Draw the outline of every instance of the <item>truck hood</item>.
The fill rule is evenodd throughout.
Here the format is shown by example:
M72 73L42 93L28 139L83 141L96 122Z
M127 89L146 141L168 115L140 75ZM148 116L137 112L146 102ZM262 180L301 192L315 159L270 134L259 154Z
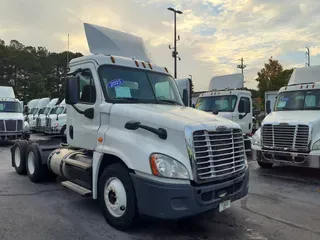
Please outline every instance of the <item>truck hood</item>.
M263 121L264 124L271 123L280 123L282 122L300 124L307 124L309 123L313 125L318 124L320 123L320 111L276 111L278 112L273 112L266 116L264 120Z
M1 112L0 114L0 118L1 120L10 119L24 120L23 114L21 113L17 113L5 112Z
M227 127L236 128L241 128L238 124L231 121L225 118L220 117L203 111L188 107L182 106L171 105L149 104L117 104L112 106L112 115L116 116L120 116L125 118L129 121L133 120L138 121L144 124L145 123L154 124L165 128L169 128L177 130L184 131L184 128L189 124L198 123L203 125L204 129L206 129L208 124L209 126L216 125L222 125Z

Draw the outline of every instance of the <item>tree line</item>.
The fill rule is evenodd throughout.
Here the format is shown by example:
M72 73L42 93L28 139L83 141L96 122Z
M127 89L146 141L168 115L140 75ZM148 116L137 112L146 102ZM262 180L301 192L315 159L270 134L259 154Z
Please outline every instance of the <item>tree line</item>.
M57 53L51 52L44 47L25 46L20 42L16 40L11 40L8 45L0 38L0 86L11 86L14 88L17 98L24 101L25 103L32 99L45 97L56 98L62 98L64 94L64 88L63 79L67 72L67 51ZM281 64L276 60L271 57L261 70L257 74L258 90L250 89L253 98L261 97L263 103L265 92L279 89L287 84L293 69L288 69L284 70ZM82 56L80 52L69 52L68 60ZM194 86L192 82L192 92Z
M51 52L44 47L40 47L26 46L16 40L11 40L9 44L5 44L5 42L0 39L0 86L13 86L17 98L24 101L25 103L32 99L46 97L55 98L59 98L63 97L64 86L63 79L67 71L67 51L59 53ZM80 53L69 52L69 60L83 55Z

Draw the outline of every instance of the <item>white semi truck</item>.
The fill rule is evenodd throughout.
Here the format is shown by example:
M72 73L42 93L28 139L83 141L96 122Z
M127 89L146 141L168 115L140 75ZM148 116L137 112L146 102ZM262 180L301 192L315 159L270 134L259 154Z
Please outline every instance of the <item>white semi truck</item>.
M244 82L243 76L240 72L240 74L232 74L214 77L211 80L209 86L209 91L201 94L200 95L194 108L201 110L226 118L233 121L237 123L241 126L244 137L245 143L246 152L249 153L251 152L251 138L253 127L252 118L253 120L252 103L251 92L249 91L243 90L243 86Z
M40 98L36 106L31 114L31 117L29 114L29 127L32 132L34 132L36 131L36 127L37 117L44 112L46 105L50 102L50 98Z
M229 120L188 107L186 90L182 100L175 81L166 68L150 63L149 56L144 50L142 40L135 36L85 23L85 28L90 50L93 55L76 58L70 62L70 70L66 78L67 134L67 145L53 145L52 141L48 142L19 141L11 148L13 165L19 174L26 172L32 182L39 182L47 178L54 178L58 175L65 178L62 185L82 195L98 199L104 216L109 224L120 229L125 229L137 223L140 216L148 216L164 219L181 219L216 209L222 211L229 207L231 202L246 196L248 191L249 172L240 125Z
M54 98L50 100L50 101L44 109L44 111L38 115L37 119L36 120L36 125L35 130L36 132L40 132L44 133L46 125L46 119L49 114L53 111L59 99L58 98Z
M45 133L49 135L59 135L66 136L66 130L67 114L67 110L65 102L65 100L63 100L55 109L55 111L50 114L46 119L46 124Z
M24 121L23 110L21 103L15 96L13 88L8 86L0 86L0 140L11 140L18 139L24 137L24 133L27 133L28 129L28 123Z
M261 128L255 133L252 139L252 155L254 160L258 161L259 165L264 168L268 168L272 167L274 163L279 163L303 167L320 168L320 83L319 79L320 71L320 66L299 68L295 69L291 77L287 86L281 88L278 93L273 111L263 120Z

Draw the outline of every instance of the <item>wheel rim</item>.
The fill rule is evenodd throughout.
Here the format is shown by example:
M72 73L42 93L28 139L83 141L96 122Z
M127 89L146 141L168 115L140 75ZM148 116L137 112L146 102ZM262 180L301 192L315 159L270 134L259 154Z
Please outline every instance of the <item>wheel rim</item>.
M28 157L28 159L27 164L29 173L32 174L35 172L35 156L33 152L29 152Z
M15 152L15 158L14 162L15 160L15 165L16 167L20 167L21 161L20 151L19 147L16 147Z
M120 217L125 213L127 205L127 197L126 192L124 186L118 178L114 177L109 179L108 180L105 185L104 192L104 198L106 206L110 214L114 216L115 217Z

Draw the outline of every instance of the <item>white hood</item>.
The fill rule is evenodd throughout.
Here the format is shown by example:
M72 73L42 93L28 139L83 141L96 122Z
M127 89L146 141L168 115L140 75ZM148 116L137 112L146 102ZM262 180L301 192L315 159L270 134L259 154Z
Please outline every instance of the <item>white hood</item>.
M23 114L21 113L17 113L5 112L1 112L0 115L0 119L3 120L9 119L24 120Z
M112 115L116 121L118 115L125 118L129 121L132 120L139 121L143 124L147 123L169 128L176 130L184 131L186 125L194 123L199 123L203 124L203 128L206 129L210 126L216 124L234 128L241 128L238 124L224 118L203 111L188 107L171 105L147 104L117 104L112 106Z
M307 124L309 123L314 125L320 123L320 111L303 111L299 110L301 111L279 111L273 112L266 116L267 117L263 120L263 124L271 123L275 123L274 124L283 122L297 124Z

